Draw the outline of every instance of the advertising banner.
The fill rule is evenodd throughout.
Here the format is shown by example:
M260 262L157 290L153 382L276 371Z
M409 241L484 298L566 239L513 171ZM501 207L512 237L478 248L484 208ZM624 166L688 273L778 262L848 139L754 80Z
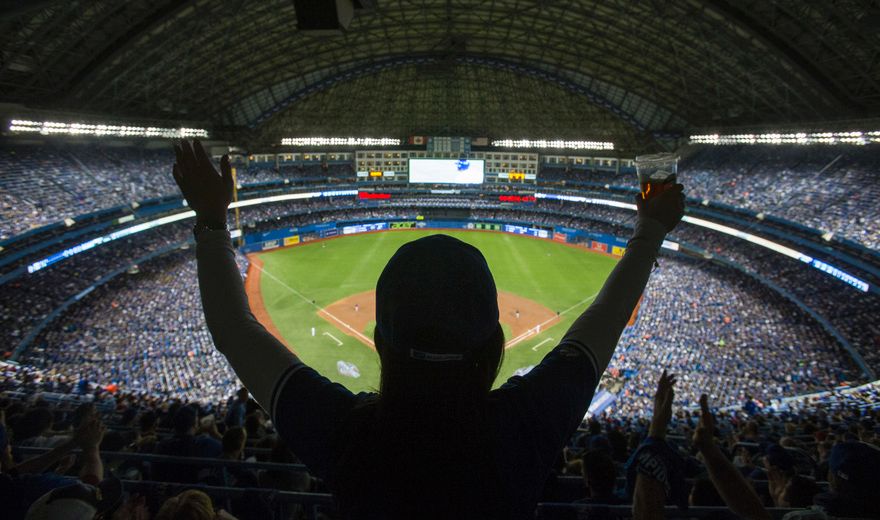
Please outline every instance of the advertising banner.
M606 253L608 252L608 246L605 242L592 241L591 244L590 248L595 251Z
M503 229L501 224L493 223L487 223L475 222L473 223L468 223L467 229L482 230L502 231Z
M375 223L370 223L344 226L342 229L342 234L345 235L354 234L372 231L376 231L388 229L388 224L385 222L379 222Z
M287 237L283 239L283 244L285 247L299 244L300 242L300 237L299 235L295 235L291 237Z
M508 224L504 224L503 229L504 231L509 233L525 235L541 238L550 238L550 234L548 230L525 226Z
M407 222L390 222L389 225L390 229L411 229L417 227L417 222L413 221Z

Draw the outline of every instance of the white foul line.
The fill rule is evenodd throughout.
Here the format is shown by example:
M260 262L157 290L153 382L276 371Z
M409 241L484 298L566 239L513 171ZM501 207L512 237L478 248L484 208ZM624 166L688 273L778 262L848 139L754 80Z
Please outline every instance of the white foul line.
M531 350L536 351L539 347L548 342L554 341L553 340L553 338L551 337L544 340L537 344L538 345L533 346Z
M323 313L344 327L352 333L375 348L374 342L369 338L326 310L320 307L304 295L255 263L252 263L256 268L296 295L312 306L318 309L319 313Z
M323 335L328 336L337 343L338 346L342 346L343 344L344 343L330 333L328 332L323 332Z
M599 294L598 292L564 310L557 315L550 318L539 324L537 327L542 327L548 323L564 315L590 301L594 299ZM534 328L532 328L505 343L505 348L509 348L523 341L533 334L535 334Z

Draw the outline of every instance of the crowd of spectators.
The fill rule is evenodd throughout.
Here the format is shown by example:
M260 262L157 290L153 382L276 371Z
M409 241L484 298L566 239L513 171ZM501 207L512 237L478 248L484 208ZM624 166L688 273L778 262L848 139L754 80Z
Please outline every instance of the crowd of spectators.
M113 147L90 145L59 145L55 146L0 146L0 241L31 229L108 208L129 205L162 196L179 195L170 173L170 166L175 162L171 148ZM250 166L241 161L236 167L237 184L241 186L278 181L299 182L338 182L343 179L354 182L355 178L351 164L289 164L278 167L263 164Z
M193 282L196 278L194 258L191 251L179 251L139 266L137 273L122 275L96 289L42 332L28 350L22 362L80 380L95 382L105 387L114 385L132 392L210 402L240 385L222 355L215 350L205 324L198 289ZM247 261L240 255L243 273Z
M6 353L16 346L30 331L34 326L64 302L92 286L105 275L119 269L123 269L145 256L185 242L191 238L190 226L182 223L175 223L99 246L68 258L51 267L18 277L3 284L0 294L0 337Z
M860 375L850 358L812 318L772 290L737 271L701 260L678 257L663 257L652 275L644 295L636 324L625 330L609 368L624 375L626 381L615 405L615 411L627 416L643 415L650 411L655 382L662 368L679 373L675 401L683 407L695 406L700 394L705 393L720 407L744 402L747 395L766 403L776 397L803 394L858 380Z
M858 377L847 356L812 319L770 289L733 270L714 266L709 262L668 257L654 275L638 322L624 334L611 368L626 376L626 383L615 406L628 414L644 414L656 366L692 367L680 380L679 404L693 404L700 392L708 392L722 405L730 405L749 393L763 400L824 389ZM215 353L203 324L197 289L190 283L195 277L191 251L181 251L140 265L138 274L122 275L86 295L41 332L26 353L26 362L46 368L54 367L68 377L122 387L128 390L192 399L214 400L238 384L221 357ZM326 221L415 218L422 206L415 199L395 201L395 205L345 207L337 201L300 201L253 208L241 214L249 232ZM551 227L561 225L624 236L618 209L543 201L530 211L517 208L471 210L472 219L518 221ZM30 306L42 295L23 286L9 302L9 318L27 316L21 307ZM45 270L46 285L52 285L54 270ZM14 328L13 340L19 340L26 328ZM202 374L212 374L211 384L199 383ZM185 240L188 231L183 224L176 239ZM57 269L71 269L77 257L73 258ZM673 294L662 290L672 285L678 289ZM778 367L773 372L759 369L765 366ZM94 261L81 261L83 266L95 266ZM91 276L81 276L86 284Z
M115 148L90 146L23 146L19 147L0 147L0 205L0 240L33 228L100 210L173 193L176 188L168 173L168 165L173 158L170 150L153 150L138 148Z
M808 267L803 263L734 237L710 232L696 226L684 225L675 231L676 236L690 243L698 244L712 254L735 262L796 296L808 307L825 319L845 337L875 371L880 369L880 325L874 317L880 309L880 297L870 292L862 292L816 269Z
M880 165L880 160L872 147L846 146L743 146L707 146L694 150L680 165L678 178L687 186L688 197L718 202L782 218L849 239L875 250L880 248L880 189L874 180ZM638 187L635 173L619 173L612 171L546 166L540 171L539 180L542 184L565 184L569 187L592 185Z
M875 155L865 147L734 146L730 147L704 147L689 155L681 167L679 177L688 184L689 196L708 199L784 218L856 241L874 249L880 248L880 228L876 217L880 211L880 189L871 180L879 165ZM53 147L39 146L0 147L0 239L43 225L98 210L177 193L167 168L174 161L170 149L116 148L88 145L58 145ZM334 162L329 164L256 164L249 166L242 162L236 166L238 184L242 186L277 181L300 182L335 182L355 180L352 164ZM585 170L546 165L539 175L540 183L556 184L566 180L570 187L586 184L636 187L635 174L603 170Z
M196 402L135 392L112 391L85 381L73 381L39 368L0 364L0 509L3 518L92 518L92 516L68 516L82 509L116 520L177 519L301 519L302 507L272 502L278 491L313 492L324 491L278 437L267 414L239 386L211 401ZM191 487L200 485L251 490L243 496L208 495L195 488L179 493L168 487L169 482ZM176 463L189 458L211 459L217 463ZM261 468L249 463L273 463L277 465Z
M102 519L303 519L305 508L278 496L278 492L298 492L297 500L327 497L325 485L310 474L275 432L271 419L245 390L235 387L211 400L197 402L119 390L112 391L89 382L73 381L35 367L0 364L0 514L9 519L61 518L51 513L103 514ZM783 508L787 518L876 518L878 513L873 472L880 461L880 384L793 400L776 409L748 399L739 405L718 409L712 399L701 402L702 409L674 404L682 373L671 375L657 369L648 387L648 404L643 415L606 413L586 419L565 443L539 497L538 518L557 518L560 510L593 518L657 518L665 508L710 508L714 518L770 518L767 508ZM327 519L337 518L335 508L328 499L318 514Z
M880 190L875 181L880 162L875 151L869 147L738 146L734 147L709 147L700 151L688 161L680 176L688 185L691 196L710 199L780 217L851 239L873 249L880 249L880 225L877 218L880 213Z

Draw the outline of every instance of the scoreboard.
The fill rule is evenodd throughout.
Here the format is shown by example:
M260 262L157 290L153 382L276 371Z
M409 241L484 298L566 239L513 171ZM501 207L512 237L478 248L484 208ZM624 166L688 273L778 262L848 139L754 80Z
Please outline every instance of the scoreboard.
M474 159L460 158L462 159L409 159L409 183L448 184L482 184L484 180L484 173L485 161Z

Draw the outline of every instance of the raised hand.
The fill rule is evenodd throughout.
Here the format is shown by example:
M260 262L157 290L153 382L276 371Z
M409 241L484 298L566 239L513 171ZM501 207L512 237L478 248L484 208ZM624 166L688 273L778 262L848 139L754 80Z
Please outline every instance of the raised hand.
M675 375L669 374L664 370L658 382L657 390L655 394L653 415L649 431L649 436L662 439L665 439L667 428L672 415L672 404L674 397L674 385L676 381Z
M714 416L709 409L707 394L702 394L699 401L701 410L699 423L694 433L693 442L700 452L704 452L709 449L715 447L714 440L714 433L716 428Z
M232 200L233 180L228 154L222 157L220 165L220 173L215 169L207 153L199 140L195 140L191 143L185 139L174 146L176 161L173 168L173 176L189 206L196 212L198 222L219 226L225 225L227 209Z
M642 198L641 194L636 194L636 203L638 210L639 216L655 219L663 224L667 228L667 232L671 232L680 221L684 214L684 209L685 197L683 192L684 187L681 183L676 185L664 191L659 195L651 197L646 200Z
M97 449L102 441L107 428L102 422L99 417L94 416L84 420L73 434L74 441L84 450Z

